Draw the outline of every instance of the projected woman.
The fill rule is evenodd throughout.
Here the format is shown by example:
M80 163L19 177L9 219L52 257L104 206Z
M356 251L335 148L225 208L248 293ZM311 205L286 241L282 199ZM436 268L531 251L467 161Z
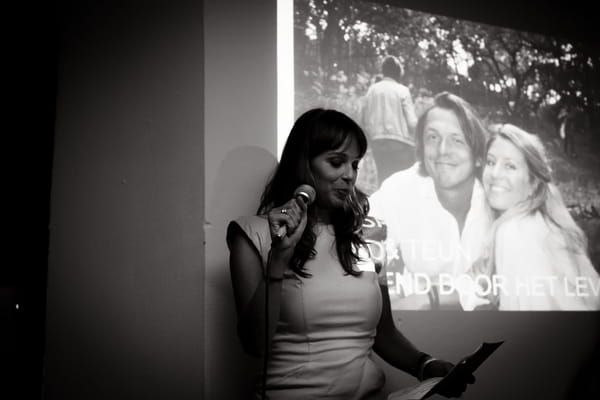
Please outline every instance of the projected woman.
M600 310L600 280L586 253L587 242L584 233L577 225L569 213L556 186L552 183L550 167L542 144L538 137L510 124L490 126L493 135L486 147L485 166L483 172L483 185L487 200L498 216L492 227L485 265L495 275L494 290L498 296L500 310Z

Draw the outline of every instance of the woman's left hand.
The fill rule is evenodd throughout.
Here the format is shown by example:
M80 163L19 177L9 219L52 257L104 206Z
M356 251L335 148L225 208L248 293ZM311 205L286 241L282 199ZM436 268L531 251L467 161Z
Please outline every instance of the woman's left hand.
M466 389L468 384L473 384L475 381L475 377L471 374L465 374L458 371L453 374L453 378L442 383L436 387L436 392L448 398L455 397L460 397ZM444 377L451 371L454 366L454 364L444 360L437 360L437 359L427 364L423 374L424 379L436 377Z

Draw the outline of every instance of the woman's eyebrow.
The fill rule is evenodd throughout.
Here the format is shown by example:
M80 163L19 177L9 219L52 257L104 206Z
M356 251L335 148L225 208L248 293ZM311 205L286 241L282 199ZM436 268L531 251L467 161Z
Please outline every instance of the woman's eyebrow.
M497 160L507 161L506 160L512 161L516 160L516 159L510 156L498 156L491 154L487 155Z

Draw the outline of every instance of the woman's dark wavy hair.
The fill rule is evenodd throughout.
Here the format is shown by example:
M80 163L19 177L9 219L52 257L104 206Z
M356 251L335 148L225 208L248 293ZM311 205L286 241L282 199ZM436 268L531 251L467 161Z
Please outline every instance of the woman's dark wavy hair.
M476 176L480 179L483 166L483 158L486 142L489 135L477 112L467 101L456 95L448 92L441 92L435 96L433 104L419 117L416 128L416 156L419 163L419 173L424 176L428 176L424 163L424 130L428 115L432 109L439 108L452 111L457 117L463 131L466 140L472 152L474 160L476 161Z
M286 141L279 164L262 195L260 205L257 211L258 215L267 214L272 208L282 205L292 197L296 188L302 184L307 184L315 187L315 180L310 166L311 160L324 152L340 148L351 140L357 144L361 158L367 150L367 139L359 125L345 114L335 110L316 108L306 112L297 119ZM332 210L332 223L334 227L337 255L346 274L357 276L361 273L354 268L359 259L358 248L365 245L361 232L363 222L369 210L367 195L355 188L342 208ZM317 220L315 205L308 207L307 218L307 225L291 259L291 269L297 274L305 278L311 275L304 270L305 262L316 255L315 245L316 237L314 230Z

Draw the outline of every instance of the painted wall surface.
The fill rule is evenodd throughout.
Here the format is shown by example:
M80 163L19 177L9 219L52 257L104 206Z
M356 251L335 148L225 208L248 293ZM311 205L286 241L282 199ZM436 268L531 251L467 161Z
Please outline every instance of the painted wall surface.
M52 183L48 287L45 394L47 399L198 399L203 397L203 347L204 259L202 222L204 213L203 29L202 2L192 1L166 3L158 1L137 2L133 0L64 2L57 12L61 29L54 161Z
M206 399L245 398L252 383L253 370L257 362L243 353L236 335L236 317L229 275L228 254L225 239L227 223L241 215L253 214L256 210L261 192L269 175L275 166L276 134L276 6L275 0L263 1L226 0L205 2L205 155L206 209L205 213L206 257L206 295L205 324L206 328L205 393Z

